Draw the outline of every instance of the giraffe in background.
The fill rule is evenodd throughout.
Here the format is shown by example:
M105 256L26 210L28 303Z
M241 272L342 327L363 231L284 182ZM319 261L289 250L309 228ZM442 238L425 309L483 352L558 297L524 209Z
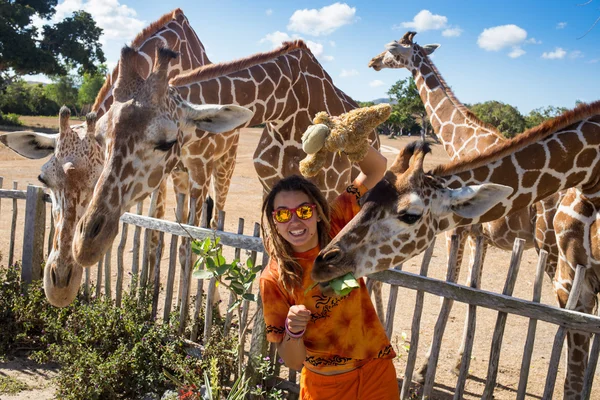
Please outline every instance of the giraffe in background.
M71 248L75 226L89 202L94 186L100 175L104 161L105 112L113 101L112 90L118 74L118 67L108 76L96 99L93 109L97 111L97 115L89 115L86 124L68 127L69 109L62 109L60 115L60 131L58 135L32 132L13 132L0 136L0 142L24 157L37 159L52 155L43 167L38 179L49 188L52 201L52 214L56 229L52 249L48 257L44 271L44 290L49 302L56 306L66 306L75 298L80 286L82 274L82 266L73 259ZM203 46L190 26L188 20L180 9L176 9L164 15L146 28L133 40L132 45L139 49L139 59L137 63L141 73L147 76L155 56L156 46L169 46L176 49L181 55L177 62L170 63L168 73L171 77L188 70L209 63ZM164 215L164 186L159 197L157 211L158 218ZM174 179L176 188L184 186L187 178L182 174L175 174ZM154 265L155 252L150 250L150 266ZM87 184L77 183L77 179Z
M430 45L420 46L412 41L416 32L407 32L400 40L387 44L387 50L372 59L368 66L377 71L386 68L398 69L405 68L411 72L435 133L449 156L454 161L479 155L507 141L496 128L479 120L473 113L458 100L428 56L440 46ZM514 240L520 238L525 240L525 248L545 249L548 253L546 271L551 281L554 277L558 260L558 250L552 221L563 193L556 193L526 208L515 211L498 220L485 223L459 227L445 232L446 244L449 251L451 235L457 234L459 238L458 258L453 276L458 277L465 245L470 249L469 269L473 266L476 236L484 236L483 259L488 245L507 251L512 251ZM454 369L458 373L467 334L466 325ZM431 346L425 360L414 379L422 382L426 372ZM452 305L442 308L437 320L444 324L448 320Z
M367 194L362 210L320 254L314 263L313 280L325 282L350 272L359 277L399 264L425 250L437 234L455 227L496 220L516 210L526 208L546 197L566 189L575 188L579 198L573 199L567 194L562 200L554 219L559 255L556 273L553 283L561 308L566 306L577 265L586 266L582 289L574 310L591 314L597 304L597 296L600 290L600 250L597 226L600 222L600 101L579 106L483 153L442 165L427 173L423 169L423 158L429 150L422 142L404 149L380 183ZM567 331L567 370L563 396L568 399L579 399L587 366L590 334L583 332Z
M114 236L118 216L131 205L133 200L147 195L158 186L176 162L181 162L188 170L192 184L190 191L193 198L202 199L206 184L206 172L196 160L212 149L202 140L207 134L200 129L190 129L189 114L201 104L209 102L219 104L229 103L241 105L252 110L253 116L245 125L268 124L266 130L272 137L263 136L255 154L255 164L262 183L266 190L278 179L298 172L298 163L306 155L302 152L300 138L316 112L324 110L331 115L338 115L357 106L334 85L303 41L287 42L278 49L231 62L209 65L173 79L169 88L165 90L162 85L167 85L166 78L159 86L156 78L143 81L128 69L119 84L128 91L122 95L118 110L110 109L108 114L112 121L111 143L107 148L112 158L105 166L101 180L95 191L96 195L80 224L81 229L74 239L74 251L76 259L85 265L95 263ZM342 191L350 182L352 166L345 156L331 153L326 168L313 179L328 197L332 198ZM166 136L172 152L165 148L165 156L157 159L152 155L142 157L149 145ZM157 90L163 95L136 108L127 104L141 92L145 97L150 90ZM162 120L171 122L177 126L176 132L164 134L160 124ZM129 168L125 177L121 169L133 162L140 166L133 171ZM138 124L130 129L119 121L133 119ZM132 56L130 50L125 49L120 63ZM121 115L126 108L131 115ZM232 108L230 114L237 114L236 109ZM99 249L92 252L82 249Z

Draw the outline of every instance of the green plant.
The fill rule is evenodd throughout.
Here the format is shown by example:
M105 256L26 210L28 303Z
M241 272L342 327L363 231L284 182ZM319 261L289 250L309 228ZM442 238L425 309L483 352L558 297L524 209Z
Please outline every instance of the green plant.
M282 390L274 387L270 387L267 383L269 380L275 377L274 369L274 365L271 361L269 356L257 360L257 371L260 377L259 383L255 387L250 390L251 394L261 399L276 400L280 400L284 399L284 394Z
M1 113L0 114L0 124L7 125L17 126L21 126L22 124L20 120L19 119L19 115L12 113L5 114Z
M22 391L27 390L31 390L27 384L20 381L12 377L8 376L0 376L0 394L16 395Z

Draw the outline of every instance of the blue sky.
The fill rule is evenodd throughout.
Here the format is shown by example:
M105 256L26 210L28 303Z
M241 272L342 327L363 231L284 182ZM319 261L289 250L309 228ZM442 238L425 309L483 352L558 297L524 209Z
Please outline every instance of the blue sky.
M462 102L469 103L497 100L516 106L524 115L536 108L548 106L574 107L576 100L591 101L600 99L600 25L581 38L600 14L600 0L592 0L589 4L578 6L588 0L474 0L388 1L369 0L327 1L251 0L189 1L170 2L149 0L66 0L58 2L57 17L62 17L77 9L83 9L91 13L105 33L102 40L109 66L115 66L121 46L129 41L145 26L172 9L180 7L187 16L213 62L232 60L270 49L291 38L302 38L307 42L336 85L356 100L365 101L387 96L386 92L393 83L409 76L407 70L385 70L377 72L367 68L368 61L383 50L386 43L399 38L408 30L417 30L416 42L422 45L436 42L442 46L431 57L442 75Z

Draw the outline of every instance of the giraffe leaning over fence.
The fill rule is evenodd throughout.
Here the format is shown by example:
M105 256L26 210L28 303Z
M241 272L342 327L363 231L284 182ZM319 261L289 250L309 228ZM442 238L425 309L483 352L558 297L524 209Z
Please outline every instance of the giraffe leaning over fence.
M575 311L593 313L600 290L600 249L597 228L600 214L600 101L579 106L483 153L442 165L427 173L423 169L423 158L430 149L422 141L407 147L400 154L381 182L366 195L361 211L320 254L314 263L313 280L324 282L351 272L360 277L403 262L425 250L437 234L460 226L496 220L516 210L529 207L536 202L562 190L576 187L579 197L576 201L565 196L554 219L559 255L554 285L561 308L566 306L577 264L586 266L584 284ZM590 334L570 330L567 334L568 351L564 398L579 399L588 357Z
M0 142L24 157L37 159L53 155L44 165L38 179L49 188L52 200L53 218L56 229L51 251L44 270L44 290L49 302L56 306L67 306L75 298L81 284L82 268L73 258L71 249L75 226L89 202L94 187L100 175L104 163L105 125L106 113L113 101L112 90L118 75L118 67L108 76L96 99L93 109L98 115L88 115L87 124L68 127L68 109L61 109L59 135L32 132L13 132L0 136ZM177 50L181 56L169 65L169 77L209 63L204 48L181 10L177 9L164 15L146 28L131 43L139 50L137 66L142 77L150 74L155 55L155 49L159 46L169 46ZM176 171L172 174L176 189L186 190L187 178L183 172ZM162 185L155 214L159 219L164 213L166 185ZM150 250L149 265L153 268L155 252ZM152 238L154 248L157 244L158 234ZM85 185L76 183L79 178ZM94 123L97 128L92 136Z
M368 65L376 71L386 68L398 69L405 68L411 72L435 133L452 161L469 158L481 154L502 144L507 141L496 128L479 120L473 113L458 100L428 56L440 46L436 44L420 46L412 41L417 32L408 32L398 41L391 42L386 46L387 50L373 58ZM558 260L558 251L554 229L552 222L563 192L551 195L527 208L517 210L497 220L485 223L457 227L445 233L448 252L452 235L457 235L459 239L458 255L453 276L458 277L462 261L465 243L470 250L469 268L473 266L476 236L481 236L485 238L483 249L483 260L488 245L507 251L512 251L514 240L518 238L525 240L525 249L535 247L538 251L542 249L548 252L546 271L551 281L554 277ZM466 325L455 365L454 372L458 373L468 331ZM414 378L421 383L426 375L429 356L431 351L431 345L425 361ZM438 322L445 325L451 311L452 303L440 310Z
M161 83L156 79L140 80L129 69L128 58L133 56L133 51L125 48L119 65L126 70L116 89L131 87L131 80L137 80L141 86L136 91L144 94L149 90L157 90L162 96L154 95L152 101L137 107L131 106L131 99L141 97L135 92L124 93L108 112L113 129L108 133L112 140L106 145L110 156L91 204L82 220L74 241L74 254L77 260L85 265L96 262L114 236L120 213L132 204L133 200L147 195L158 185L176 161L180 161L188 169L192 186L190 190L192 197L200 199L206 178L195 162L198 155L211 150L203 147L201 138L206 134L199 130L190 130L185 117L190 108L198 107L195 102L233 103L253 109L255 115L246 125L268 123L255 155L255 164L262 183L266 190L278 179L298 172L299 161L305 156L301 148L301 136L316 112L325 110L333 116L356 107L355 103L335 87L303 41L286 42L281 48L228 63L213 64L174 79L169 88L166 78ZM344 155L331 154L326 168L314 178L329 199L341 192L350 182L352 166ZM164 157L158 157L149 150L159 145L160 150L174 149ZM160 121L177 126L178 130L165 132ZM126 167L134 162L144 164L135 170ZM138 159L147 149L152 153L143 159ZM137 121L131 128L122 121ZM164 145L156 141L170 139ZM91 247L99 250L90 252Z

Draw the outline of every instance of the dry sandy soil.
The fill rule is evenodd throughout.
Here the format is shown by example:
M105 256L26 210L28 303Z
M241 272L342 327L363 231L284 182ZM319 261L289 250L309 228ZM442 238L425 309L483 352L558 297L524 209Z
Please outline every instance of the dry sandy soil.
M237 161L226 209L226 231L236 232L238 217L246 220L246 234L252 234L253 224L259 221L262 193L252 162L252 156L260 135L260 129L245 129L242 133ZM515 399L528 319L509 315L505 331L495 394L495 399ZM434 399L451 399L456 382L456 376L450 372L461 339L466 308L464 304L456 303L449 320L444 337L436 379ZM480 398L485 384L493 329L498 312L479 308L477 316L477 328L469 377L464 398L469 399ZM543 391L552 345L557 327L540 321L538 327L527 393L527 398L541 398ZM0 148L0 176L4 176L4 188L12 188L13 181L18 182L19 188L25 188L28 183L37 184L35 178L45 160L27 160L4 148ZM406 360L405 342L403 336L410 334L415 295L414 291L400 288L392 341L399 356L396 363L399 380L403 376ZM30 386L39 388L13 397L2 395L2 399L41 399L52 398L52 387L46 379L47 374L44 369L33 370L31 364L13 362L0 365L0 374L8 374L30 382ZM506 278L510 254L496 249L489 249L485 261L481 288L501 294ZM431 339L440 303L435 296L426 294L417 364L421 363ZM537 258L535 251L529 250L524 254L515 290L514 296L525 299L531 299ZM445 280L446 251L444 241L440 236L429 270L429 276ZM6 255L8 246L8 233L10 228L11 202L3 200L0 215L0 251ZM413 139L408 137L393 140L382 136L383 152L390 166L397 150ZM434 145L433 154L428 157L427 164L433 166L448 160L443 148ZM542 303L555 304L549 279L544 277ZM564 356L563 352L554 398L562 398L562 387ZM419 257L406 263L404 269L417 274L421 263ZM169 195L168 218L172 219L175 206L174 196ZM467 270L464 266L458 282L466 282ZM593 399L600 399L600 391L596 390ZM17 243L20 243L22 232L17 232ZM96 268L92 266L91 276L96 277ZM383 295L386 302L388 291L386 287ZM20 258L21 251L18 247L16 259ZM19 209L21 217L24 209Z

